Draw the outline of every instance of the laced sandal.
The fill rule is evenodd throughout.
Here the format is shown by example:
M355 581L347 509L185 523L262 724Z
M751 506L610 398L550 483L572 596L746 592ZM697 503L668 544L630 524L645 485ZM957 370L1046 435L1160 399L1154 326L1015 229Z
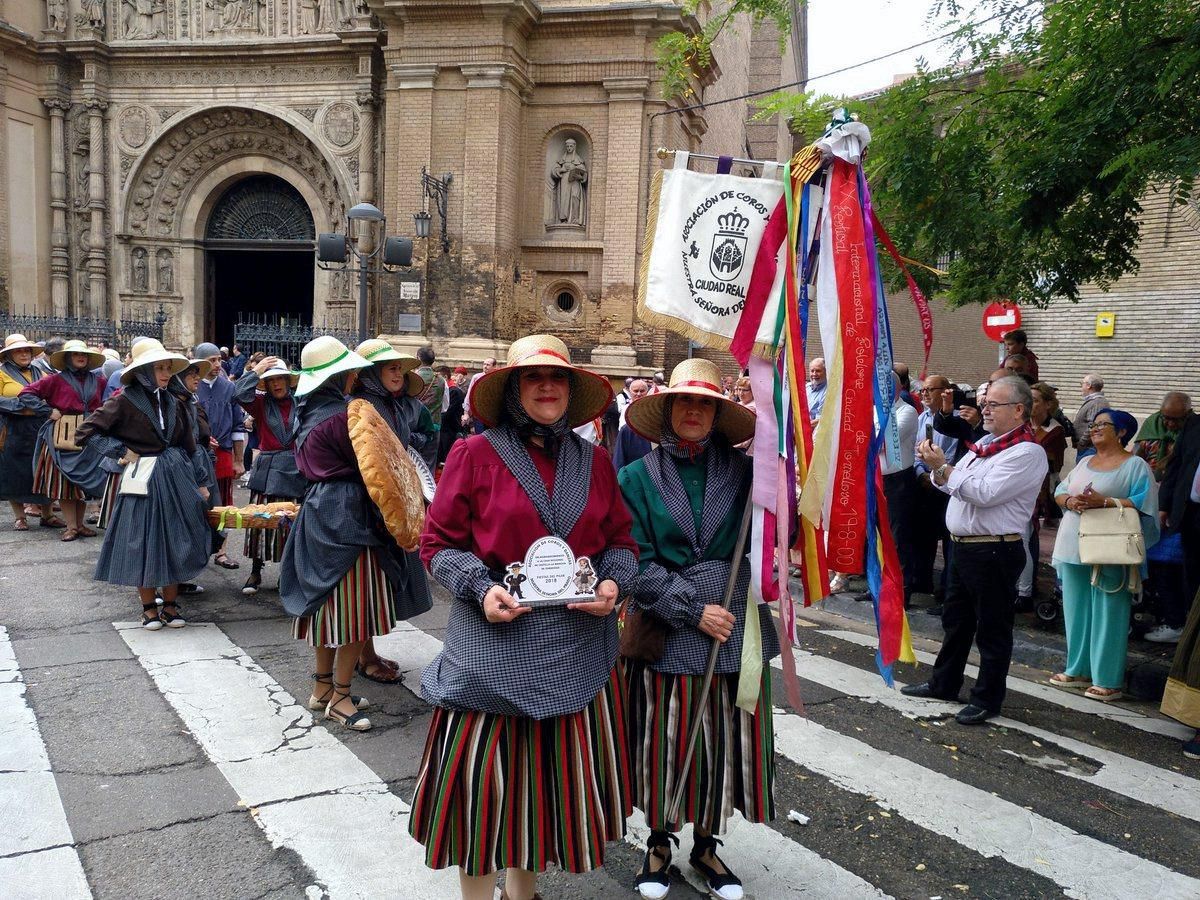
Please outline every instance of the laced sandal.
M80 537L78 529L68 528L60 535L60 541L65 542L71 542L76 540Z
M88 538L97 536L98 532L82 524L78 529L78 533L80 537Z
M230 561L226 553L222 552L216 555L213 560L214 564L224 569L233 570L240 568L240 564L235 562Z
M716 847L724 843L711 835L707 837L695 836L689 864L705 877L708 889L711 895L719 900L742 900L744 894L742 883L716 855ZM709 855L726 870L721 873L703 861L704 855Z
M47 528L66 528L66 522L53 515L49 516L42 516L40 522L40 527Z
M356 698L349 694L350 684L341 684L332 682L332 695L325 712L325 718L330 719L353 731L363 732L371 729L372 725L366 714L360 710L348 716L338 711L335 706L343 699L350 699L357 708Z
M315 690L310 696L307 705L309 710L319 710L326 709L334 692L333 672L328 673L313 673L313 679L320 685L327 685L318 695ZM369 707L369 700L363 697L352 695L351 699L357 709L361 710Z
M670 889L671 853L671 844L679 845L679 838L671 832L652 830L647 842L647 849L641 870L635 878L635 889L644 900L661 900L666 897ZM662 864L656 872L651 870L651 856Z
M15 520L13 526L13 531L24 532L30 530L26 519L23 517Z
M158 610L157 602L142 603L143 611L141 626L144 630L151 631L160 630L165 626L161 618L161 614L151 617L148 615L150 610Z
M160 617L165 625L171 628L180 628L185 627L187 623L178 605L175 601L164 601L162 608L160 612ZM174 613L168 610L174 608Z
M261 586L261 575L256 573L250 575L247 579L241 591L244 596L252 596L258 593Z

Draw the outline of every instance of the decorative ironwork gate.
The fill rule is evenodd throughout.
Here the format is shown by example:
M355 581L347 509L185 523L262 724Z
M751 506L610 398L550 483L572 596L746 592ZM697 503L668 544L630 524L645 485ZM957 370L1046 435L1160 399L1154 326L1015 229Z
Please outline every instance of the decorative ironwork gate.
M54 337L85 340L92 347L102 342L115 349L126 350L133 337L142 336L155 338L161 341L168 316L163 305L159 304L157 312L151 316L148 310L140 310L136 319L124 319L119 323L110 319L87 317L65 317L40 315L0 313L0 334L21 333L31 340L47 340Z
M257 352L278 357L296 368L299 364L300 354L304 345L316 337L330 334L351 348L357 344L357 326L352 320L352 314L311 325L298 318L282 318L270 314L240 313L235 328L235 343L247 357Z

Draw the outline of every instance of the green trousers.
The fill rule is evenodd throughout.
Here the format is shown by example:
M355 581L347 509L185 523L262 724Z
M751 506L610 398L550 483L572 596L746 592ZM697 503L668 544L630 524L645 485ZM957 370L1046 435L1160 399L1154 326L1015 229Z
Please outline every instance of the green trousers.
M1059 562L1055 564L1062 581L1063 602L1067 648L1066 675L1089 677L1096 687L1122 689L1125 683L1127 646L1131 611L1131 594L1126 586L1115 593L1107 593L1102 587L1113 587L1127 576L1125 567L1103 566L1099 587L1091 584L1092 566Z

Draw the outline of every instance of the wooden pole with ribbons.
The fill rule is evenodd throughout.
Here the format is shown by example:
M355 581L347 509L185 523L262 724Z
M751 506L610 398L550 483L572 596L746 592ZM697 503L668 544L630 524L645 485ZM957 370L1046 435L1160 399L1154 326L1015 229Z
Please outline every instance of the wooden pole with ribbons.
M693 712L693 720L689 733L684 757L677 773L675 788L666 815L667 822L678 825L678 819L699 733L703 723L704 713L714 677L716 663L721 643L713 636L706 668ZM732 557L731 568L722 603L723 608L729 610L744 556L752 517L753 501L752 496L748 496Z

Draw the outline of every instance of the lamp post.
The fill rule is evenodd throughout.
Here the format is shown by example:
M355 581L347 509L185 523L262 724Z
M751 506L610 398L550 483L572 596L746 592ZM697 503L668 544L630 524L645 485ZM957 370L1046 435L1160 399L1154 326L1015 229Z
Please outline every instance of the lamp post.
M421 173L423 196L423 209L414 215L417 238L428 238L430 233L431 215L424 207L431 198L439 214L441 226L441 241L443 254L449 253L449 240L447 232L447 212L448 194L453 177L452 173L447 172L440 179L427 173L426 167L422 167Z
M382 244L374 240L376 228L381 235L386 233L386 218L380 210L372 204L363 202L352 207L347 214L347 233L323 233L319 235L317 245L317 263L319 268L359 274L358 325L358 342L368 339L367 316L369 276L402 267L411 267L412 253L412 240L403 237L385 236ZM357 267L347 263L350 253L355 257Z

